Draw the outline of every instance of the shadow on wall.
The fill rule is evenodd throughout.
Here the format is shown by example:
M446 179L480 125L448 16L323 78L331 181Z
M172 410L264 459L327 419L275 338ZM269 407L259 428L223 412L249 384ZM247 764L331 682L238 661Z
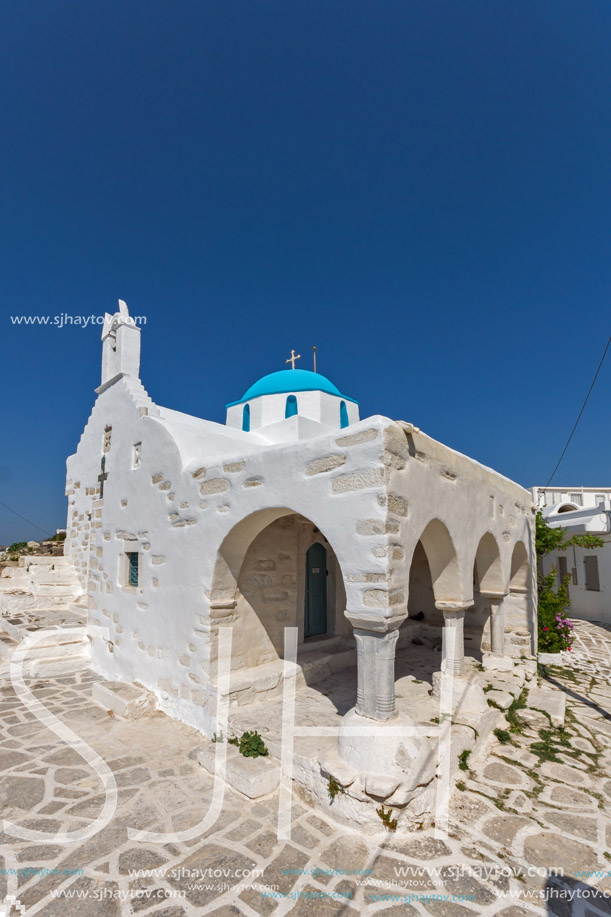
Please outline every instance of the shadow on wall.
M238 617L237 638L232 656L232 669L249 668L284 658L284 627L299 627L299 651L307 651L309 635L313 639L348 634L351 628L343 613L346 601L343 580L338 561L329 542L313 523L301 516L292 513L274 521L256 536L246 552L238 578L236 613Z

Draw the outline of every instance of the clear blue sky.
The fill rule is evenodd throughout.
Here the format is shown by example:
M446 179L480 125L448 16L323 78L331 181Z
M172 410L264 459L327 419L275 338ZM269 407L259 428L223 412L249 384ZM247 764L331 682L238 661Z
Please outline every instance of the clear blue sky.
M13 327L9 315L100 315L122 297L136 315L144 315L142 379L153 399L169 407L222 422L225 405L262 374L282 368L292 346L304 356L299 366L310 368L311 345L318 345L319 366L345 393L360 400L363 415L378 413L414 422L427 433L526 485L545 482L569 433L609 334L611 207L611 5L608 0L240 0L30 0L3 4L0 12L2 161L2 448L0 454L0 499L50 532L65 524L65 457L73 452L90 411L100 371L100 328ZM611 485L610 359L556 482ZM0 543L41 534L0 507Z

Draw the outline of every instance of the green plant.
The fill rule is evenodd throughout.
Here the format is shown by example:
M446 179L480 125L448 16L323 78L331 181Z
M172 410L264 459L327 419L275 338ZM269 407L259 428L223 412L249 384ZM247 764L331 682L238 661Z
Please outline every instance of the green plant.
M391 831L396 831L397 825L397 819L392 819L392 809L385 810L383 805L380 808L376 809L376 812L385 826Z
M505 713L506 718L509 724L509 731L513 733L522 733L525 725L524 721L519 717L518 712L521 709L526 707L526 702L528 693L526 689L523 689L520 694L512 703Z
M542 575L541 560L553 551L564 551L571 546L578 546L588 550L603 547L603 541L598 537L587 533L574 535L566 539L566 530L562 528L553 528L548 525L539 510L536 515L536 525L535 544L539 570L538 579L538 643L540 651L555 652L571 649L573 626L564 613L570 606L568 587L571 577L567 575L556 588L556 568L546 576Z
M511 737L509 732L499 728L494 729L494 734L499 742L499 743L504 744L511 744Z
M236 745L243 756L248 757L256 758L260 756L268 756L269 752L260 734L256 731L245 731L239 739L235 738L229 739L227 743Z
M8 547L8 552L14 554L27 549L27 542L23 541L24 542L16 542L12 544Z
M332 802L338 793L342 794L346 793L344 789L337 781L333 776L329 774L328 791Z
M466 785L464 782L460 781L456 783L456 788L460 791L462 792L466 790Z
M468 763L468 759L471 753L471 749L464 749L459 756L459 768L464 771L469 771Z

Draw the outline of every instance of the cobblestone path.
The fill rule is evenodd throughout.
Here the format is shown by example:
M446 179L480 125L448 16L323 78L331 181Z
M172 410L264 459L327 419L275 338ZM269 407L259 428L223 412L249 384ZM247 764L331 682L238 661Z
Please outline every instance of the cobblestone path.
M253 804L227 789L216 825L195 838L157 843L132 839L130 829L172 833L194 826L207 814L213 782L198 764L195 755L207 740L194 730L159 714L129 723L110 716L91 699L92 672L30 682L34 695L101 755L115 776L118 793L117 809L107 826L87 840L58 843L56 833L85 830L102 812L106 795L93 769L53 733L19 700L6 674L0 680L0 800L3 818L42 834L36 840L16 838L5 827L0 837L0 901L7 897L6 913L53 917L228 915L365 915L456 917L472 914L518 917L529 914L585 915L611 914L611 829L611 633L596 625L575 621L575 648L565 666L547 668L544 679L567 693L566 729L553 729L546 714L514 703L485 763L473 772L466 759L462 779L452 796L449 836L436 839L434 830L416 832L406 840L386 831L373 839L337 827L328 814L295 803L291 841L277 843L277 796Z

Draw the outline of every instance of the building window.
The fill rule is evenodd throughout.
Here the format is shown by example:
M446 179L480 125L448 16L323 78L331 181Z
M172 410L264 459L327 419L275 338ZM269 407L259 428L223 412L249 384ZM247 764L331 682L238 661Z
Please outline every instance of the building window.
M242 425L242 430L246 432L250 432L250 407L247 403L243 408Z
M345 402L341 400L340 407L340 427L343 428L349 426L349 421L347 407Z
M600 586L598 564L598 556L590 556L584 558L585 580L585 588L589 591L600 591Z
M560 582L563 584L568 574L567 565L567 557L562 555L558 557L558 567Z
M583 495L580 493L571 493L569 496L570 501L574 503L578 507L583 505Z
M125 554L127 559L126 576L126 586L137 588L139 584L139 556L138 552L129 552Z
M112 427L107 425L104 432L103 447L103 453L108 453L110 449L111 445L111 441Z
M295 395L289 395L286 400L285 415L285 419L298 414L298 410L297 399Z
M134 443L132 457L132 467L134 470L140 468L141 464L141 456L142 442Z
M596 494L595 499L596 505L605 504L605 495L603 494Z

